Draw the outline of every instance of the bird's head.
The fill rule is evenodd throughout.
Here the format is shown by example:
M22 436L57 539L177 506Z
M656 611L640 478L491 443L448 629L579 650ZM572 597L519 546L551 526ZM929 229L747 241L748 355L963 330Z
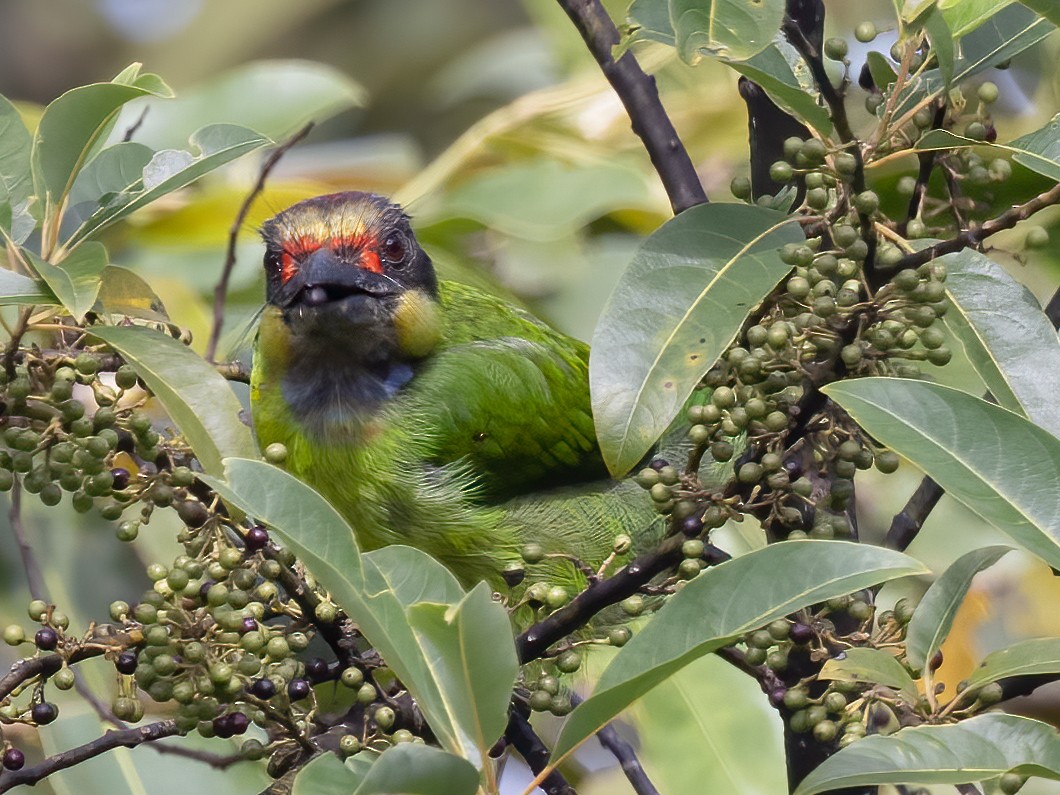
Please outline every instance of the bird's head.
M297 203L264 223L262 232L266 245L264 262L267 278L267 301L282 318L297 347L336 346L353 355L411 358L426 356L439 341L441 332L437 301L437 279L430 259L417 242L403 209L377 194L345 192L311 198Z

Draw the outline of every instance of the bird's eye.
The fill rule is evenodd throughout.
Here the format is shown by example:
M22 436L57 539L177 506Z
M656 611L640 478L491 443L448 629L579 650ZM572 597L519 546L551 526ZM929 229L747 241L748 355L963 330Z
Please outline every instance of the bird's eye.
M391 263L400 263L406 258L408 246L405 237L399 234L394 234L387 237L383 242L379 250L380 255L386 260Z

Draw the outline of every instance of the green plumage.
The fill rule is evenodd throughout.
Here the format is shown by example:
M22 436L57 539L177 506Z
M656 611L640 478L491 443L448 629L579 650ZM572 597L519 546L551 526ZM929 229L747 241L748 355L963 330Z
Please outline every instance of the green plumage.
M466 585L485 578L498 587L504 567L520 562L520 550L529 540L541 543L548 552L573 555L596 567L608 555L619 532L641 537L659 532L657 518L639 487L609 480L596 444L588 390L588 348L507 303L469 286L448 282L433 284L433 270L424 285L408 284L387 304L387 320L369 329L358 326L358 317L329 310L328 325L306 334L298 323L317 316L297 305L267 307L258 336L252 380L253 417L260 445L282 442L289 449L285 467L323 493L349 521L365 550L398 542L420 548L445 563ZM574 584L574 567L566 563L534 568L549 580ZM321 328L335 339L320 345Z

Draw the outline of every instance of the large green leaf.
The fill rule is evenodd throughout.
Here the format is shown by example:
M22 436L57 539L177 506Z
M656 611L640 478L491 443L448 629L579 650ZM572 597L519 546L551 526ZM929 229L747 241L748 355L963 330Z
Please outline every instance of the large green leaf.
M1060 440L1017 414L955 389L919 381L890 378L864 378L832 384L822 390L844 408L870 435L908 459L941 485L945 491L1054 567L1060 568L1060 491L1056 487L1056 474L1060 469Z
M765 49L779 32L784 13L784 0L760 0L752 4L744 0L669 0L670 19L675 35L676 45L680 58L693 65L706 55L735 61L745 60Z
M949 633L958 610L976 574L997 562L1011 548L1003 546L991 546L970 551L959 558L932 584L917 607L907 629L906 646L908 663L915 669L921 670L939 649Z
M1060 673L1060 638L1053 637L1026 640L989 654L967 679L967 686L971 689L1009 677Z
M71 237L67 245L71 246L165 195L188 185L204 175L241 156L269 144L269 139L248 128L227 124L215 124L200 129L191 136L190 142L198 154L183 150L165 150L157 152L143 168L141 178L128 186L121 200L103 205L86 220Z
M804 239L796 219L772 210L740 204L711 204L695 206L669 221L644 241L611 295L594 332L589 367L594 416L603 457L614 476L624 474L643 457L671 423L697 383L737 335L746 318L791 268L779 260L779 246Z
M1043 127L1005 144L992 144L958 135L947 130L938 129L929 131L916 142L915 149L920 151L944 149L955 149L972 147L994 149L1013 153L1013 159L1030 169L1051 179L1060 181L1060 113Z
M889 736L871 736L852 744L829 757L803 780L795 791L795 795L812 795L838 788L888 784L956 784L982 781L1015 769L1020 773L1060 779L1060 735L1048 724L1026 718L992 712L950 725L928 725L904 728Z
M465 760L430 746L414 744L399 744L385 751L369 769L353 795L440 795L474 795L479 785L479 775L475 768Z
M56 304L60 303L46 283L14 272L0 267L0 305Z
M481 766L487 764L481 738L496 727L498 709L504 709L514 678L514 643L508 622L496 620L504 614L482 609L481 595L466 599L450 571L420 550L394 545L361 556L351 529L324 498L293 476L260 460L232 458L225 461L226 480L202 478L224 498L244 512L268 524L314 574L316 579L357 623L361 631L411 693L442 747ZM451 653L468 654L463 644L473 638L478 649L490 648L490 656L474 663L474 671L490 685L477 694L467 684L461 661L446 656ZM430 609L420 608L424 603L445 607L441 623ZM500 683L505 680L505 705L498 708ZM466 623L472 615L481 623L475 628ZM412 613L425 629L414 629Z
M824 135L829 134L833 128L829 113L818 101L819 94L809 67L792 45L781 37L748 60L729 63L734 70L759 84L778 105Z
M113 316L138 318L156 321L167 321L168 316L161 300L145 280L132 271L119 266L109 265L102 271L100 288L97 298L98 311Z
M964 348L968 358L998 404L1027 417L1060 438L1060 413L1056 409L1056 397L1060 392L1060 346L1055 329L1029 290L1014 279L1000 266L972 248L940 258L947 268L946 289L954 308L943 320Z
M782 722L778 714L767 702L755 680L715 655L708 655L694 661L648 692L632 707L630 717L640 739L638 754L652 782L664 793L730 793L741 795L773 795L787 791Z
M176 99L163 103L149 98L131 105L122 113L122 126L134 123L146 107L150 107L134 139L157 150L182 148L193 133L207 125L222 123L247 127L274 141L285 139L310 121L322 121L350 108L363 105L366 98L365 90L347 75L332 66L305 60L269 60L252 62L221 73L185 90Z
M206 473L220 475L223 471L222 459L231 456L256 455L256 447L250 431L241 418L242 408L228 382L203 358L167 334L142 326L91 327L91 334L112 347L129 362L162 404L170 418L187 440Z
M68 204L63 221L70 229L75 229L101 207L124 201L128 201L130 197L121 195L139 185L143 175L143 171L154 155L154 151L140 143L131 141L118 143L103 150L90 160L78 174L69 193Z
M914 681L904 666L890 653L879 649L854 647L846 650L842 656L832 658L826 661L819 675L819 679L884 685L898 691L908 705L915 705L918 698L918 692Z
M1020 0L1023 4L1048 19L1055 25L1060 25L1060 5L1053 0ZM989 0L978 0L981 2L985 2Z
M33 190L31 164L32 137L26 128L17 109L4 97L0 95L0 204L10 204L10 216L6 214L0 226L17 244L22 243L32 230L35 223L27 208Z
M954 37L960 37L965 35L981 25L1014 0L939 0L938 7L950 28Z
M603 673L591 697L574 709L558 737L550 764L556 764L638 698L691 661L734 641L742 634L799 609L856 590L896 578L925 572L924 567L912 558L890 550L841 541L798 541L773 544L709 569L690 582L664 605L652 621L621 650Z
M57 206L65 196L78 172L83 167L111 127L120 108L129 101L147 95L166 98L173 94L152 75L138 75L130 82L99 83L74 88L59 97L46 108L38 126L33 147L32 158L38 195Z
M351 795L361 779L335 754L330 752L323 752L312 759L299 770L295 777L290 795L319 795L323 793L332 793L336 795Z
M101 275L108 262L106 249L101 243L93 242L73 252L58 264L53 264L42 259L30 251L24 249L22 253L76 321L80 323L85 314L95 303L101 284Z

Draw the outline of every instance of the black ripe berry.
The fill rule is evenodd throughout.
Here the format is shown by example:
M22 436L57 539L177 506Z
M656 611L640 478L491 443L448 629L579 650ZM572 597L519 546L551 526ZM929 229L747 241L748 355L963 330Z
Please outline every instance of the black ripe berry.
M124 490L129 485L130 475L128 469L117 467L111 470L111 474L113 478L112 489L118 491Z
M269 543L269 535L266 529L259 525L250 528L247 532L245 538L245 544L247 551L257 551L262 549Z
M659 471L665 467L670 466L669 462L667 460L660 458L656 458L651 461L649 465L654 471Z
M119 654L115 662L115 666L118 672L126 675L130 675L134 673L137 667L137 654L133 651L126 650Z
M227 716L229 727L234 735L241 735L245 733L249 726L250 722L247 716L242 712L234 712Z
M791 627L790 638L797 645L801 645L810 641L813 637L813 631L811 627L805 624L800 623L796 623Z
M297 678L289 682L287 690L288 696L292 701L297 701L306 698L309 694L311 690L309 680Z
M10 747L5 750L3 754L2 761L3 767L13 771L21 769L25 763L25 757L23 752L16 748Z
M306 662L305 667L305 671L307 676L312 682L317 683L324 681L327 677L328 673L328 663L322 658L313 658Z
M698 536L702 531L704 526L702 517L697 515L693 515L687 517L681 521L681 530L685 535L693 537Z
M261 699L266 700L275 695L276 691L275 683L271 679L265 678L261 678L252 682L248 692Z
M49 627L44 627L35 633L35 643L39 649L46 651L54 650L58 644L58 635L55 630Z
M54 721L58 716L58 708L53 704L49 702L43 702L33 705L31 715L34 721L39 725L45 725Z

